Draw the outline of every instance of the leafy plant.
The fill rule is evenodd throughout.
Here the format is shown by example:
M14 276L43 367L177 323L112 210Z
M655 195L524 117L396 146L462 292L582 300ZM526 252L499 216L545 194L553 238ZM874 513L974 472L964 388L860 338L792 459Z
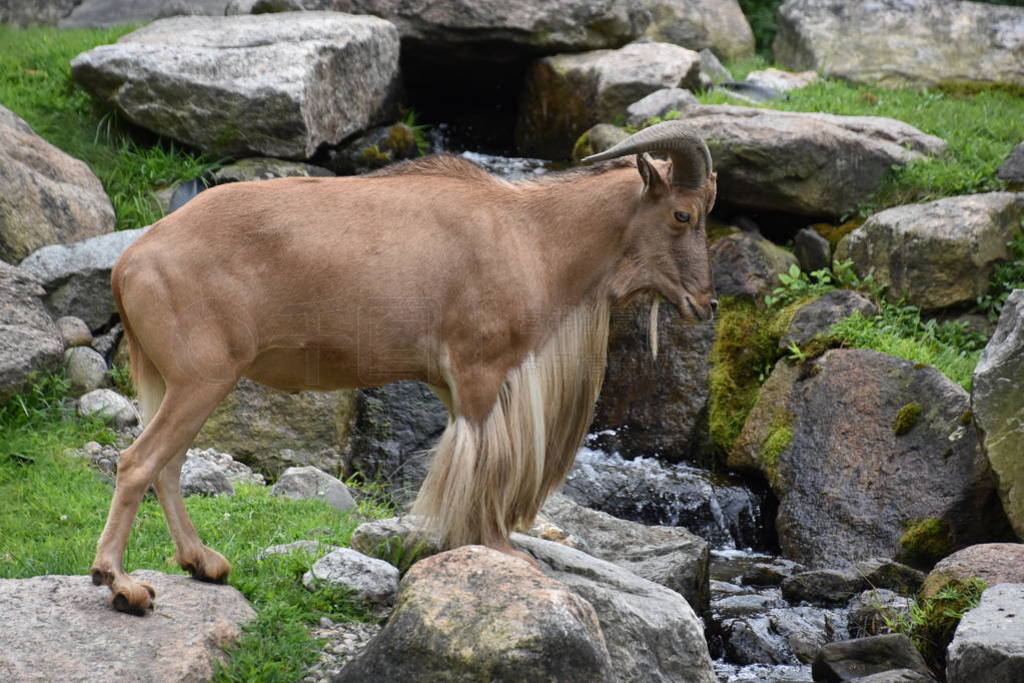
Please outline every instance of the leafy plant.
M422 124L418 123L418 114L414 109L408 108L403 110L402 108L400 122L412 130L418 153L421 156L426 154L430 150L429 134L430 125Z
M854 273L852 260L834 262L832 269L821 269L806 273L800 270L798 266L792 264L787 273L779 273L780 286L773 289L771 293L765 297L765 303L774 308L781 308L801 299L819 296L835 289L844 288L862 290L875 297L880 296L882 288L875 283L871 274L861 278Z
M1022 220L1021 227L1007 244L1010 255L1010 259L997 265L993 271L987 291L977 299L977 308L993 321L997 320L1008 296L1015 289L1024 289L1024 220Z

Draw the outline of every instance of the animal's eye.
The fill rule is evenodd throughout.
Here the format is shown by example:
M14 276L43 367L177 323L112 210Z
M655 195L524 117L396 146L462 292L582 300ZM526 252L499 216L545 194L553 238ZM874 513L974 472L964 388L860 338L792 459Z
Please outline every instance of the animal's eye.
M674 217L678 222L683 223L689 223L691 220L691 216L688 212L682 211L675 211Z

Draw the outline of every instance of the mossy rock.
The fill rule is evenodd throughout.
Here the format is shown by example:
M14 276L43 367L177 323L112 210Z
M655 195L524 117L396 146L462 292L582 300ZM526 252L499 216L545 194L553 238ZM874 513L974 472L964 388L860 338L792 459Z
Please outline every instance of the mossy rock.
M907 434L917 423L924 408L922 404L915 402L911 402L900 408L896 415L893 425L893 433L897 436L901 436Z
M901 550L899 559L913 566L924 567L929 567L953 552L955 548L953 532L948 523L936 518L928 518L917 520L909 520L905 525L905 530L899 540Z

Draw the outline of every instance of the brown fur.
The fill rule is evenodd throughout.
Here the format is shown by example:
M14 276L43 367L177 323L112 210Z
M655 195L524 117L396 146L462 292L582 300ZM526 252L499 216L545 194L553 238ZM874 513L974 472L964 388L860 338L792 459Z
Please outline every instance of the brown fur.
M110 585L116 607L136 612L150 605L152 590L123 573L122 557L134 515L145 489L154 483L175 541L177 560L198 578L223 581L231 567L220 554L202 545L185 511L177 481L185 451L211 411L243 375L284 390L366 387L406 378L427 382L448 402L451 418L416 506L450 544L483 543L509 552L508 531L529 524L545 497L563 479L588 424L603 374L609 305L636 292L658 292L687 315L707 318L711 311L711 284L703 219L714 200L714 177L697 191L670 186L668 164L639 158L546 179L511 183L496 179L466 160L444 155L401 164L363 178L283 179L214 187L157 224L122 255L111 276L115 298L124 324L146 424L141 437L122 454L114 497L93 567L94 581ZM683 226L673 217L678 210L690 213L694 221Z

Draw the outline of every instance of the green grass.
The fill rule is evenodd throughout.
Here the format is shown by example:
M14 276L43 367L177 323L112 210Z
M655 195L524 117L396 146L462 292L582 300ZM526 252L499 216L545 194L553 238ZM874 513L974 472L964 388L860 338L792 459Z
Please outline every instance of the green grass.
M18 114L42 137L70 155L86 162L102 182L115 208L118 230L149 225L163 215L152 191L179 181L197 177L215 166L214 160L130 127L111 114L101 111L87 94L70 80L69 60L96 45L112 42L132 28L100 29L58 29L50 27L17 28L0 24L0 104Z
M300 578L316 558L303 554L256 559L259 553L269 546L307 538L345 547L356 525L364 518L384 516L391 511L376 503L361 503L357 514L343 513L319 501L296 501L271 496L265 487L239 486L234 497L189 497L185 503L204 542L224 553L233 564L230 583L243 593L259 614L216 677L220 681L295 680L315 661L322 646L307 631L323 615L337 621L366 620L372 618L363 606L348 599L344 591L336 589L305 590ZM64 410L67 380L58 375L43 377L29 390L0 406L0 548L0 578L22 578L46 574L87 574L109 505L112 489L85 459L64 453L91 440L112 443L115 435L98 421L79 418ZM171 573L183 573L172 561L174 551L159 504L149 495L140 507L125 558L126 570L145 568Z

